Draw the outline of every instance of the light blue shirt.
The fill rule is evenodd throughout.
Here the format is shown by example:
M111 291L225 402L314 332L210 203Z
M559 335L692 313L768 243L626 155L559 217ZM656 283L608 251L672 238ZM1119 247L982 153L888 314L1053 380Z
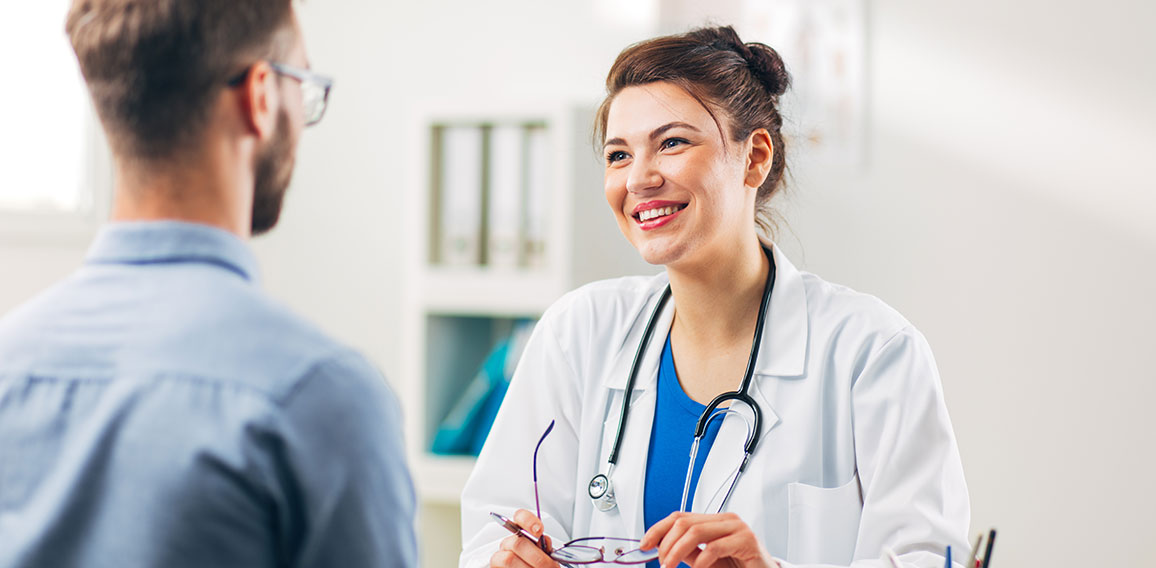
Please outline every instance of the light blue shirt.
M82 269L0 320L0 567L114 567L416 566L415 496L404 459L399 405L381 375L358 354L338 344L264 295L256 284L256 262L246 244L232 234L205 226L174 222L111 224L99 234Z

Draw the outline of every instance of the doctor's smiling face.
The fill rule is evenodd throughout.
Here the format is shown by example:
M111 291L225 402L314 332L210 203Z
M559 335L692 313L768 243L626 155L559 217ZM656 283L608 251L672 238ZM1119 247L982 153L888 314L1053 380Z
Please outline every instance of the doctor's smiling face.
M761 179L752 186L749 171L750 156L762 139L763 161L770 161L770 139L757 133L740 141L732 141L725 114L716 108L713 116L701 102L681 87L668 82L655 82L624 88L614 97L606 116L604 151L605 167L605 195L623 233L648 263L664 265L680 264L697 265L731 251L740 241L755 236L756 191Z

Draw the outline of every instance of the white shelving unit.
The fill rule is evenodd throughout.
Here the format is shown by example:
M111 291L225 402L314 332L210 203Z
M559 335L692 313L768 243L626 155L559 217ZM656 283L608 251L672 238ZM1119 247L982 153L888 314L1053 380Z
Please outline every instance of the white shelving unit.
M508 334L514 321L537 317L562 294L588 281L630 274L653 274L659 269L645 264L620 233L604 198L601 160L591 141L593 106L526 104L483 106L471 103L467 106L449 104L433 105L412 114L408 137L424 152L414 161L406 187L406 243L402 373L398 391L404 406L409 457L419 497L419 531L423 567L456 566L460 540L459 494L474 465L473 457L433 455L429 450L437 427L496 343ZM545 182L541 187L549 215L545 222L541 255L532 267L495 267L480 265L443 265L437 262L434 228L438 226L439 130L448 126L496 126L531 125L545 133Z

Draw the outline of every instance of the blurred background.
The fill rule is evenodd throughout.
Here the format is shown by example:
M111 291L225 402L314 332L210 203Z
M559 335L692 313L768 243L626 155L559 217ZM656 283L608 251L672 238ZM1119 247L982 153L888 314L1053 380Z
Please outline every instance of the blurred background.
M709 22L735 25L744 39L779 46L801 90L788 101L790 184L778 205L784 219L777 241L800 268L882 298L923 330L935 350L971 493L973 536L994 526L1000 531L993 566L1154 566L1149 543L1156 530L1156 429L1151 408L1156 392L1156 186L1151 172L1156 152L1156 4L1142 0L914 2L891 0L717 0L709 5L689 0L527 0L387 2L347 1L298 4L313 68L337 79L325 120L303 138L282 221L271 235L254 240L266 290L334 335L365 352L385 373L405 403L412 466L419 476L423 566L455 566L459 534L455 496L471 458L443 460L429 452L433 432L454 404L447 393L467 385L493 345L561 292L594 277L657 270L633 259L603 203L597 160L589 141L589 109L600 101L605 74L617 53L631 42ZM112 185L108 157L62 31L67 1L53 0L0 8L1 107L7 111L0 147L0 316L75 269L106 212ZM489 127L506 123L546 129L543 182L554 201L542 264L505 270L444 265L430 247L436 232L439 140L446 125ZM434 364L456 350L464 354L456 367Z

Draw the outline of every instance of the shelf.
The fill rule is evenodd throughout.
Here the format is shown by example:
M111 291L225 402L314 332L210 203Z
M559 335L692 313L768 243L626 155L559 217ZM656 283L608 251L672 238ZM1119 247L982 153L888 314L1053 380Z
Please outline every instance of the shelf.
M418 165L407 170L403 230L407 243L403 254L402 365L398 389L406 411L406 438L422 519L423 566L454 566L457 547L447 547L445 537L460 535L460 494L476 463L474 457L433 455L429 450L441 424L470 390L485 360L525 320L536 320L564 293L596 279L654 272L622 236L603 196L603 164L589 144L594 104L520 104L505 100L480 105L473 97L424 105L408 113L410 147L414 152L406 162ZM531 228L529 214L517 221L524 248L516 263L507 255L479 254L490 250L489 239L510 236L492 227L509 228L514 220L483 206L484 199L453 200L490 213L485 219L478 217L478 254L446 254L444 227L472 228L473 218L453 216L439 194L448 169L442 166L446 127L503 127L518 126L540 128L547 142L539 147L526 143L520 168L528 179L530 166L540 167L541 182L531 186L548 215L536 218L547 222ZM487 181L490 167L507 162L491 159L494 139L483 139L480 174ZM528 210L532 210L529 193L521 196ZM485 193L491 200L509 193Z
M559 290L563 289L557 276L536 271L509 269L494 269L471 267L429 267L420 279L418 300L428 313L522 317L537 317L559 297Z
M423 453L413 463L415 487L421 499L428 502L458 505L460 500L461 492L476 462L476 458L469 456L445 456Z

